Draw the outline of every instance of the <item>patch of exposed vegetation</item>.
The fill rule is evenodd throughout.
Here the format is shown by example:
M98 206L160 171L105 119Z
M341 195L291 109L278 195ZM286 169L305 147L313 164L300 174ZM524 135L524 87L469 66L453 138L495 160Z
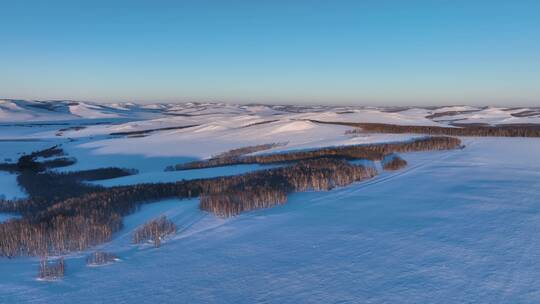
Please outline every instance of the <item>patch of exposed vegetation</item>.
M263 164L282 163L310 159L325 157L340 158L350 160L360 159L377 160L382 160L387 154L417 151L440 150L452 149L460 147L461 143L460 139L449 137L426 137L404 142L346 146L328 147L314 150L254 155L223 158L214 158L206 160L190 162L168 167L167 170L182 170L206 168L229 165L246 164Z
M114 132L109 134L109 135L114 136L122 136L141 137L147 135L154 132L160 131L175 130L189 128L199 126L197 125L186 125L188 126L183 126L167 127L151 129L133 131L119 132Z
M53 146L53 147L23 155L18 159L17 163L0 163L0 170L8 171L12 172L29 171L39 172L50 168L61 167L66 165L70 165L75 164L76 160L63 157L51 160L40 162L36 159L41 158L48 158L58 156L65 156L64 151L58 146Z
M391 155L386 159L382 161L382 165L384 170L388 170L392 171L399 170L407 166L407 162L400 157L396 155Z
M176 225L165 216L161 216L146 223L134 231L133 236L133 243L138 244L150 241L153 242L155 248L160 247L163 239L167 236L176 233L177 229Z
M282 142L284 143L274 143L257 145L244 147L239 148L230 150L217 155L212 158L229 158L238 157L243 155L261 151L272 149L277 147L284 146L288 144L287 142Z
M275 119L277 120L270 120L257 122L244 125L239 128L246 128L259 125L267 124L279 121L279 119Z
M71 131L78 131L82 130L86 128L86 126L69 126L71 127L62 128L58 130L55 134L57 136L62 136L64 132Z
M249 210L272 207L286 202L288 193L298 191L317 190L315 191L329 190L335 187L348 185L354 182L371 178L376 175L375 169L351 164L344 160L325 158L305 160L290 166L272 169L246 174L240 179L229 179L227 187L213 187L201 193L200 208L211 212L219 216L226 217L233 216Z
M515 113L513 113L509 114L514 117L520 117L518 118L527 117L535 117L540 116L540 110L527 110Z
M390 133L399 134L406 133L421 134L438 135L461 136L503 137L540 137L540 124L509 124L492 126L478 125L473 125L469 124L456 127L427 126L405 125L399 125L376 123L331 122L310 120L311 122L325 124L332 124L350 126L359 128L358 133L364 133L368 132L375 133Z
M256 208L267 207L284 202L285 195L293 191L301 191L309 189L322 190L337 186L341 186L373 176L377 173L371 168L353 165L343 160L333 159L318 159L300 162L292 166L258 171L242 175L185 181L173 183L145 184L107 188L94 192L85 193L49 204L42 204L29 200L34 212L25 214L23 218L8 220L0 225L0 256L15 256L57 254L73 251L80 251L111 240L113 233L122 228L122 217L136 211L141 204L157 201L168 198L188 198L202 196L201 209L209 211L221 216L228 216ZM20 202L11 202L11 206L18 206Z
M87 193L103 191L103 187L89 184L84 182L120 177L135 174L136 170L117 168L112 167L70 172L55 172L48 169L69 166L76 162L76 159L63 157L50 160L38 161L38 158L47 158L66 154L58 145L50 148L21 156L16 163L10 163L0 164L0 170L5 170L18 174L17 179L18 185L28 194L29 198L15 201L10 201L0 200L0 209L4 212L18 213L25 215L34 213L54 203L71 197L78 196Z
M65 274L65 268L66 270L64 258L61 258L55 261L49 261L46 257L41 259L39 266L38 279L43 280L57 280L63 278Z
M89 255L86 259L86 264L89 266L97 266L106 265L114 262L120 259L114 254L102 251L96 251Z
M459 115L472 113L477 112L482 110L478 110L474 109L476 110L472 110L452 111L448 111L432 113L432 114L426 116L426 118L431 119L433 119L446 116L455 116Z
M326 190L371 178L377 174L375 169L352 164L346 160L355 159L365 159L380 160L390 153L399 152L452 149L460 146L460 139L445 137L428 137L407 142L345 147L336 147L286 153L233 157L229 159L255 163L293 162L287 166L257 171L241 175L182 181L171 183L153 183L105 188L86 184L82 181L126 173L121 169L109 168L67 173L59 173L26 169L20 171L20 184L29 194L29 199L0 203L0 212L13 211L21 213L24 217L9 220L0 224L0 256L45 256L51 254L57 255L73 251L80 251L111 240L114 233L122 228L124 216L134 212L143 204L170 198L185 198L200 197L200 208L224 217L255 209L271 207L286 202L288 194L295 191ZM172 229L167 221L159 220L138 232L133 241L149 239L159 246L162 232Z

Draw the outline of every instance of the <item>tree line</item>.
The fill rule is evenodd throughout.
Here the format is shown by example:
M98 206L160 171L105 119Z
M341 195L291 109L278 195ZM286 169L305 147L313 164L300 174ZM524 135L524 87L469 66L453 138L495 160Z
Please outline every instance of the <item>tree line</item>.
M29 194L29 199L0 203L0 212L19 211L24 217L0 223L0 256L43 256L83 250L111 240L114 233L122 228L124 216L134 212L143 204L170 198L185 198L200 197L200 208L220 216L232 216L248 210L271 207L286 202L288 194L295 191L318 190L327 190L373 177L377 173L375 169L352 164L346 160L361 158L382 160L387 153L427 150L453 149L460 145L459 139L446 137L430 137L399 143L344 147L323 148L318 150L251 156L247 156L249 161L264 163L292 161L287 166L257 171L240 175L190 180L183 180L171 183L149 183L107 188L87 185L82 181L127 173L119 169L108 168L66 173L43 172L27 170L21 172L31 172L19 180Z
M143 204L173 197L186 198L202 196L201 209L209 211L221 216L229 216L256 208L273 206L275 202L280 203L286 201L286 194L293 191L301 191L309 189L326 190L336 186L343 186L352 182L372 177L376 174L374 169L350 164L344 160L332 159L314 159L300 162L291 166L258 171L241 175L184 181L169 183L143 184L105 188L95 192L85 193L50 204L36 205L36 209L31 213L26 213L23 218L9 220L0 224L0 256L16 256L56 254L82 250L111 240L113 233L121 229L123 216L134 212Z
M244 147L233 149L230 150L217 155L218 156L212 157L215 158L222 158L237 157L243 155L252 153L271 149L276 147L283 146L287 144L286 142L282 143L274 143L257 145Z
M304 160L290 166L249 173L245 175L245 179L224 189L212 189L201 194L200 201L200 208L223 217L233 216L246 211L263 208L267 208L277 205L286 203L288 192L313 190L320 191L329 190L335 187L348 185L354 182L374 177L377 171L372 168L352 164L342 159L328 158L316 159Z
M382 160L387 155L393 153L399 153L417 151L442 150L453 149L460 147L461 142L458 138L441 136L429 137L419 138L408 141L393 143L367 144L361 145L329 147L313 150L253 155L234 157L216 158L179 164L172 167L168 167L168 170L182 170L206 168L229 165L244 164L262 164L281 163L325 157L341 158L350 160L363 159L378 161Z
M215 166L219 166L219 164L225 164L236 158L246 154L267 150L277 147L287 145L287 141L282 143L274 143L257 145L238 148L227 151L219 154L207 160L207 162L211 163ZM165 168L165 171L173 171L177 170L176 166L169 166Z
M501 137L540 137L540 125L536 124L507 124L491 126L466 124L468 125L457 125L454 127L430 126L406 125L400 125L377 123L364 123L342 122L330 122L311 120L312 122L326 124L333 124L349 126L358 128L357 132L360 133L370 132L375 133L394 133L398 134L405 133L410 133L436 135L461 136Z

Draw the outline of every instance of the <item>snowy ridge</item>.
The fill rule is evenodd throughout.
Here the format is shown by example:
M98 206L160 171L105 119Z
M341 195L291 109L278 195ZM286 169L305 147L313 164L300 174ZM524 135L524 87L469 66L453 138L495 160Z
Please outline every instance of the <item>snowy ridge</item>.
M11 122L48 121L78 119L92 119L125 117L136 118L163 117L172 116L186 119L193 118L207 120L213 117L232 117L238 115L252 115L269 118L274 117L287 117L293 119L311 119L329 121L336 120L356 122L373 122L399 124L434 125L449 122L470 123L503 124L512 123L540 123L540 108L522 107L513 108L499 107L450 106L440 107L372 107L350 106L294 106L272 105L241 105L217 103L152 104L120 103L100 104L88 102L70 101L33 101L0 99L0 123ZM428 118L434 115L437 117Z
M100 155L143 155L147 157L175 157L206 158L232 149L275 142L286 142L290 144L271 150L278 151L336 145L347 145L409 139L411 135L368 134L346 135L345 131L352 129L346 126L317 124L308 120L332 122L366 122L405 125L446 126L457 123L505 124L514 123L525 124L540 123L540 108L519 108L452 106L432 108L414 107L391 108L387 107L319 106L241 105L214 103L154 104L117 103L103 104L68 101L42 102L38 101L3 100L0 104L0 125L18 121L23 123L60 121L67 126L36 129L18 138L47 139L65 139L76 140L79 146ZM0 139L13 138L1 129Z

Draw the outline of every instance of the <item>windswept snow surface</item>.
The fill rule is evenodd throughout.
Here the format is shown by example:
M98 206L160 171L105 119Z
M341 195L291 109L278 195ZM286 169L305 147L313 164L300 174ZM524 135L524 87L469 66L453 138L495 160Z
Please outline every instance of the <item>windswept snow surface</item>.
M82 255L68 258L68 275L63 281L48 283L33 280L38 261L32 259L0 260L0 264L5 273L0 278L0 302L65 303L117 302L122 303L459 303L538 303L540 296L538 285L540 266L538 231L540 227L540 141L536 139L509 139L475 138L466 140L467 147L463 150L406 154L409 168L393 173L385 173L371 181L327 192L295 193L284 206L247 213L228 220L219 219L197 210L196 200L177 201L172 200L145 206L142 211L126 219L126 228L105 249L119 254L123 261L104 267L90 268L84 267ZM181 227L178 235L157 249L129 245L129 233L137 224L163 213L168 215Z
M467 148L460 150L402 154L408 165L404 170L383 173L371 180L326 192L307 192L290 195L287 205L247 213L228 219L219 219L198 209L198 200L167 200L143 206L141 210L125 218L124 227L110 242L88 251L67 256L67 277L57 282L36 281L38 258L0 259L0 303L540 303L540 254L540 140L533 138L463 138ZM532 123L540 119L535 108L453 107L434 108L316 107L212 104L140 105L128 103L105 105L69 102L2 101L0 105L0 161L12 162L25 153L60 144L67 154L79 160L74 166L56 169L60 171L80 170L112 166L139 169L137 175L95 182L107 186L228 175L257 170L260 166L246 165L164 173L165 166L213 156L231 149L269 143L287 143L262 153L330 146L406 140L419 135L401 134L344 134L350 127L314 123L309 120L375 122L403 124L446 125L452 122L473 123ZM131 234L137 226L164 213L179 226L178 234L164 241L162 248L131 244ZM119 255L121 261L102 267L85 267L85 256L96 248ZM17 187L15 176L0 171L0 195L14 198L26 195ZM147 131L135 136L109 134L134 131ZM12 216L0 214L0 222Z

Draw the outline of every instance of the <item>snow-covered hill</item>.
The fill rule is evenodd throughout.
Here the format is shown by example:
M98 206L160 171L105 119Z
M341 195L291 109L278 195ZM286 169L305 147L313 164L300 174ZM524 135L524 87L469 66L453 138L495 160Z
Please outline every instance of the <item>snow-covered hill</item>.
M294 193L283 206L246 213L230 219L220 219L198 209L197 200L167 200L146 205L139 211L125 218L123 229L99 248L117 254L122 261L102 267L87 267L84 260L89 251L67 255L67 275L62 282L35 281L38 258L0 259L0 303L258 303L539 303L540 297L537 287L540 243L536 241L539 220L540 140L536 138L463 138L466 147L462 150L409 153L401 155L409 164L404 170L383 173L371 180L331 191ZM139 174L94 182L106 186L173 181L239 174L261 169L259 164L169 172L163 170L166 166L210 157L232 149L274 143L280 143L260 153L312 149L318 147L400 141L423 135L408 134L346 133L351 127L313 122L378 122L395 124L448 126L454 123L519 124L540 123L540 109L456 106L432 108L401 108L203 104L196 103L139 105L132 103L98 104L68 101L45 102L2 99L0 103L0 162L12 162L25 153L60 144L68 156L77 157L77 163L57 170L71 171L112 166L137 169ZM150 219L165 214L179 226L177 234L158 249L130 244L134 228ZM26 197L26 193L18 187L16 174L0 171L0 196L10 199ZM0 222L12 217L0 214Z
M125 154L166 157L173 156L180 157L205 158L234 148L276 142L288 142L285 146L277 147L274 151L335 145L377 142L407 138L402 135L364 134L360 136L352 136L344 134L351 127L317 124L309 121L371 122L404 125L423 125L446 126L457 123L506 124L523 124L540 123L540 108L512 108L459 106L437 107L392 107L314 106L247 105L212 103L158 104L115 103L109 104L95 104L86 102L64 101L45 102L41 101L1 100L0 105L0 125L19 124L34 125L30 133L14 136L14 132L0 127L0 138L35 138L76 139L81 147L92 149L94 154ZM36 128L38 123L50 124L57 121L58 126ZM117 134L126 136L109 136Z
M120 103L101 104L88 102L70 101L34 101L5 99L0 101L0 123L13 122L31 122L82 119L122 118L141 119L171 117L195 118L206 120L216 117L242 116L247 115L270 118L270 117L304 119L313 119L326 121L375 122L397 124L431 125L441 123L476 123L497 124L520 123L540 123L540 108L522 107L483 107L461 106L431 107L371 107L349 106L293 106L271 105L241 105L217 103L152 104Z
M156 110L148 109L142 106L129 103L121 104L96 104L87 102L69 101L37 101L15 100L5 100L0 100L0 123L20 123L39 122L62 121L86 119L121 118L130 118L155 117ZM153 117L147 114L154 113Z
M99 248L120 255L121 262L101 267L85 267L85 252L67 257L67 276L59 282L40 282L35 280L38 259L0 259L0 303L84 303L107 302L130 303L446 303L539 303L540 297L536 285L540 271L539 244L536 240L539 222L540 180L537 154L540 144L539 139L503 138L467 139L465 150L456 150L445 153L431 152L404 155L410 166L403 171L384 174L370 181L327 192L295 193L284 206L247 213L227 220L217 218L197 210L197 200L169 200L147 206L125 219L125 227L113 240ZM166 241L160 249L131 245L131 232L140 224L164 213L181 228L175 237Z

